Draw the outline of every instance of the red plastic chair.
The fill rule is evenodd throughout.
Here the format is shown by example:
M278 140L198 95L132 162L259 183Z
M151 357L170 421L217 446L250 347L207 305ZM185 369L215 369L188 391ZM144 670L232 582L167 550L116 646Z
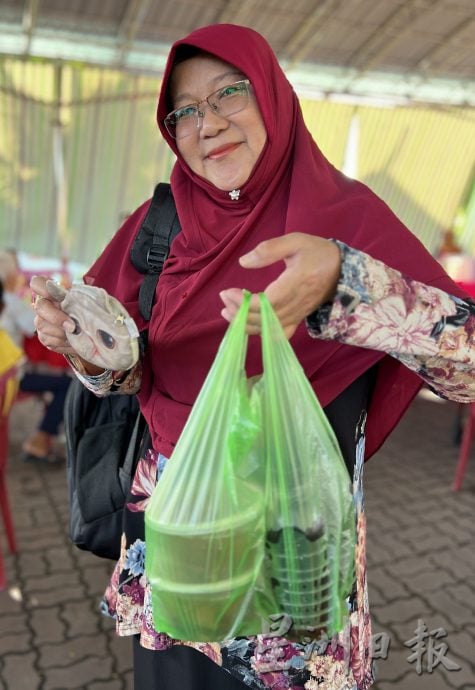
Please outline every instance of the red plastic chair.
M460 490L468 462L471 447L475 434L475 403L470 403L462 437L460 451L455 476L452 488L456 491Z
M10 553L15 553L17 548L16 541L7 489L6 476L6 472L8 456L8 429L9 415L12 404L15 398L18 386L17 375L17 367L13 367L0 376L0 508L4 524ZM1 547L0 544L0 590L4 589L6 582L4 565Z

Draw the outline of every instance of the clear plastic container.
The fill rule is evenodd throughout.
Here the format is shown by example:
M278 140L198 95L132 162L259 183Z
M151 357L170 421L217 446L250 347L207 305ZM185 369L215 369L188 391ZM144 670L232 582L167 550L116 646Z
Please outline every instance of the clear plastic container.
M232 638L240 632L240 624L243 617L253 605L255 572L251 571L233 579L198 585L172 582L158 578L152 582L152 605L154 616L154 625L157 630L165 630L167 634L178 639L194 639L196 630L201 630L202 642ZM260 616L256 613L253 625L258 629L261 623Z
M249 484L241 502L242 507L235 515L229 514L213 521L193 524L171 524L146 514L146 571L152 587L152 602L154 626L158 630L185 640L195 639L196 630L201 630L202 640L220 640L233 635L239 630L240 620L250 605L255 583L261 576L265 547L264 505L262 493ZM260 627L260 620L257 613L251 624Z

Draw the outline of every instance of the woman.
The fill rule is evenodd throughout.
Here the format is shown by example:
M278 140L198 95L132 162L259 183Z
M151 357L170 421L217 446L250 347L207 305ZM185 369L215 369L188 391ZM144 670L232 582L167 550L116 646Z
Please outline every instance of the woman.
M158 104L158 125L177 158L171 181L182 230L174 241L159 282L149 332L148 347L141 363L130 372L104 372L75 357L64 336L75 325L47 298L38 302L36 323L43 344L69 355L85 385L102 394L112 388L132 392L140 386L139 400L150 427L153 448L139 462L126 517L121 557L106 595L109 612L116 616L119 635L134 635L135 688L221 688L364 689L371 686L370 627L365 574L365 526L361 486L365 430L367 458L379 448L425 379L441 394L461 402L475 399L473 348L469 347L469 334L474 322L474 307L456 297L457 289L430 255L375 195L359 183L346 179L326 161L306 129L298 101L264 38L248 28L221 24L197 30L171 48ZM351 601L351 624L325 649L313 640L293 642L277 636L187 644L171 639L151 625L150 590L143 573L143 511L156 480L171 453L224 334L241 301L243 289L266 292L334 428L354 480L358 530L357 579ZM87 282L107 288L129 309L141 329L146 327L138 312L137 299L141 277L130 264L128 251L150 203L146 202L127 220L86 277ZM249 342L248 375L259 373L259 342ZM248 326L249 333L259 333L258 301L254 295ZM42 278L31 285L42 296L47 297Z

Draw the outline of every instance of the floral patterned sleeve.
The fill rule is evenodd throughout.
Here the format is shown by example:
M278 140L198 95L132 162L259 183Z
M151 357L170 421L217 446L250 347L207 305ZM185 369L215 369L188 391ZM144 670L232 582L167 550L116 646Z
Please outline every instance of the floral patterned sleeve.
M342 269L336 295L332 303L327 303L307 318L307 326L311 337L337 340L347 344L386 352L414 371L440 396L458 402L475 402L475 303L452 296L439 289L413 280L364 253L337 241L342 255Z
M140 360L133 368L126 372L120 371L106 370L102 373L96 376L87 375L84 368L79 359L73 356L66 356L76 376L83 384L87 388L99 397L103 397L109 394L117 393L124 394L133 394L138 392L140 388L142 373L142 366Z

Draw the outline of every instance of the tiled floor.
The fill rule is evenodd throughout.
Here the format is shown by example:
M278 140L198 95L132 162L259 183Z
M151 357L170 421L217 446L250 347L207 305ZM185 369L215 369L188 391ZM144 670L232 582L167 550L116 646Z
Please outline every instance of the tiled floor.
M378 680L374 690L475 690L475 517L475 457L471 459L462 491L456 494L450 491L458 452L452 440L455 405L418 397L387 445L365 466L366 502L369 529L368 546L370 601L373 615L375 639L387 647L387 659L378 659ZM130 643L115 637L112 624L98 613L98 603L112 565L72 547L67 540L67 503L64 468L24 466L17 456L22 436L34 424L38 411L31 400L17 405L12 421L12 454L8 478L20 551L15 557L7 556L8 589L0 593L0 688L6 690L125 690L132 689ZM409 661L415 647L404 645L412 639L419 624L426 632L418 658ZM446 669L454 662L461 670Z

